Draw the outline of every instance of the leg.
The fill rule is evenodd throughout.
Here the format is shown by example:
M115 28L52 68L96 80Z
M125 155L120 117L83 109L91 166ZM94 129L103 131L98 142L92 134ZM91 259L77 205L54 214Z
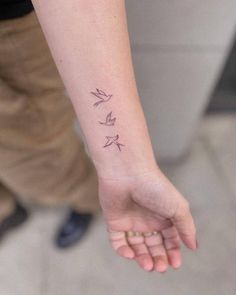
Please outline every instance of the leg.
M4 185L0 183L0 223L14 212L16 205L15 197Z
M0 29L1 46L0 51L0 74L1 78L0 109L0 177L10 188L14 192L21 197L33 202L49 205L65 204L72 205L81 212L95 212L101 209L98 201L97 178L95 169L84 149L84 145L78 137L73 127L75 115L69 100L65 95L64 88L60 79L38 23L35 14L32 13L22 18L1 22Z
M26 221L28 217L28 213L24 207L16 201L16 199L13 193L4 185L0 183L0 239L2 239L10 230L14 229L19 226Z

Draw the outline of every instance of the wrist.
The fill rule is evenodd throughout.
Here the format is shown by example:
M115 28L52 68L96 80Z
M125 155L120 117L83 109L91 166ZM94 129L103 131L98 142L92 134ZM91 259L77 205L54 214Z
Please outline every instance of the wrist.
M125 134L122 134L122 138L128 140L124 140L124 145L120 151L114 146L110 146L107 148L102 149L94 148L94 144L90 150L90 154L97 171L99 177L102 178L117 179L129 177L132 177L136 175L140 175L156 169L157 165L154 153L152 147L150 139L148 136L143 136L143 134L138 134L134 132L135 135L132 141L130 140L129 136L125 136Z
M114 158L107 162L108 161L100 161L94 158L92 158L94 164L96 168L99 180L100 179L115 180L129 178L133 178L138 176L143 175L149 174L157 171L159 168L154 158L150 160L147 156L144 161L139 161L134 159L130 160L123 159L123 161L117 161L117 158Z

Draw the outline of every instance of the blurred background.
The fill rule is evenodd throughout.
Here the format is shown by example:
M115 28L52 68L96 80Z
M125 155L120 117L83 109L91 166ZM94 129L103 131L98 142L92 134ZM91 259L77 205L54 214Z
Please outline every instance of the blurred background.
M5 295L106 295L149 295L154 294L177 295L209 295L236 295L236 260L235 256L236 240L236 63L236 0L202 0L198 1L186 0L181 1L137 0L127 0L128 23L137 82L158 162L165 173L189 200L198 231L199 248L198 252L192 252L183 246L183 264L179 270L169 269L165 275L156 272L146 273L133 262L128 262L115 255L108 242L102 216L98 217L87 236L78 246L64 252L56 249L52 243L52 237L65 210L32 208L34 213L28 223L3 241L0 248L0 294Z

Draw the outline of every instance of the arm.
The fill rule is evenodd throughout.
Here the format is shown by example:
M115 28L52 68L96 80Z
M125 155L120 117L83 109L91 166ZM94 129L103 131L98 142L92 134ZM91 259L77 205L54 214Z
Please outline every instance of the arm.
M56 63L73 103L86 138L92 158L99 173L105 177L118 177L122 174L143 172L155 164L154 158L145 121L139 100L132 66L124 5L124 1L93 1L89 0L83 1L74 0L70 1L58 0L49 0L45 1L34 1L36 11L43 28ZM97 92L96 88L111 96L110 100L96 106L94 105L100 99L90 92ZM119 136L117 142L123 144L118 150L115 144L103 148L107 140L106 136L115 136ZM105 121L106 117L111 111L111 118L116 118L114 125L109 127L98 123Z
M128 245L124 235L124 231L134 230L138 231L163 230L171 229L176 248L179 244L178 234L189 248L195 249L195 229L187 201L182 196L164 176L156 164L146 123L136 86L132 63L126 18L124 0L117 1L73 0L69 1L59 0L49 0L45 1L33 0L36 11L57 66L70 96L86 138L91 156L97 170L99 178L99 196L108 228L116 232L110 235L111 242L117 253L125 257L135 258L142 267L154 265L155 261L145 251L140 258L133 248ZM162 255L166 260L168 252L163 243ZM136 220L137 215L141 215L142 225ZM147 241L142 240L141 244L147 249ZM181 217L184 213L188 219L183 221ZM162 222L161 216L165 217L168 221ZM153 213L160 214L153 218ZM136 202L138 207L133 207Z

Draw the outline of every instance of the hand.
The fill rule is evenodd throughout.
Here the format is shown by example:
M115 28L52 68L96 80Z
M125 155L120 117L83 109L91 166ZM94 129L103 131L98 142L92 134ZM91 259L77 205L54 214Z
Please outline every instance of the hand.
M196 234L196 230L188 202L158 168L154 171L142 175L115 179L111 179L99 178L99 197L109 235L109 239L113 248L120 256L131 259L135 259L142 268L148 271L155 270L161 272L165 272L170 264L174 269L180 267L181 263L181 250L180 252L181 240L189 248L193 250L197 249ZM145 235L132 235L132 232L143 232ZM154 231L154 235L150 234Z

